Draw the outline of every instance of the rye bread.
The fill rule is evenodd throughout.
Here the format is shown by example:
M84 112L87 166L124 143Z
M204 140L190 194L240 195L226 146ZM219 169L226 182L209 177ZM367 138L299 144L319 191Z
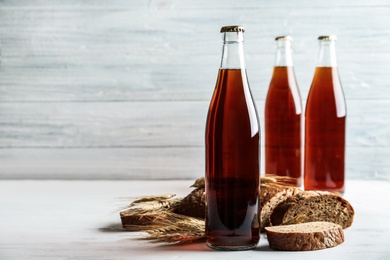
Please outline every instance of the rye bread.
M260 218L262 230L264 232L264 228L271 225L271 221L270 218L272 213L277 206L286 200L290 197L303 191L299 189L294 187L286 187L286 186L267 184L269 185L261 185L260 190Z
M194 190L181 201L177 208L174 212L180 214L193 217L205 219L205 189L204 187L200 187Z
M260 186L260 191L259 195L260 199L260 208L264 208L262 207L273 197L280 192L284 191L286 188L286 186L275 184L277 183L266 183L268 184L261 183Z
M305 223L281 226L267 227L265 229L269 245L273 250L294 251L299 251L316 250L334 247L344 242L344 235L342 227L340 225L329 222L312 222L308 223Z
M302 191L290 196L286 199L278 204L273 210L270 216L270 225L275 226L302 223L306 222L323 221L332 222L340 225L344 228L351 226L354 218L354 210L350 203L340 196L334 193L321 191Z

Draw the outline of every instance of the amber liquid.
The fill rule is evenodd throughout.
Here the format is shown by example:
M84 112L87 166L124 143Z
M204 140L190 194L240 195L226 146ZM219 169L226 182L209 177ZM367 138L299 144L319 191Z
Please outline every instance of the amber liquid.
M255 247L259 240L258 200L259 186L259 160L260 156L259 147L259 124L256 110L248 86L244 87L241 70L229 69L220 69L216 86L209 110L206 127L206 200L207 204L206 219L206 242L212 248L224 250L243 250Z
M288 176L295 179L295 186L301 186L302 182L302 148L301 144L302 134L301 130L302 114L302 108L300 95L294 74L293 67L275 67L267 95L265 107L265 171L266 175Z
M324 190L339 193L344 193L345 141L346 107L343 93L337 70L337 68L325 67L317 67L311 88L309 93L306 107L305 140L305 149L304 186L306 190Z

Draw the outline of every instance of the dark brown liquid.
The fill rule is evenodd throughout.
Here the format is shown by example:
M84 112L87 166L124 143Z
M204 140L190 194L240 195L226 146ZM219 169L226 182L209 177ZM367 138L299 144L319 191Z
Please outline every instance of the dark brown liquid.
M259 160L260 156L259 147L259 124L255 107L248 86L243 87L241 70L228 70L220 69L215 91L210 105L206 128L206 198L207 202L206 223L206 241L209 246L220 249L232 250L249 249L257 245L259 238L258 203L259 181Z
M306 190L324 190L341 193L344 192L345 143L346 106L342 89L337 70L337 68L323 67L317 67L306 105L305 128L305 161L304 186Z
M294 74L293 67L275 67L267 95L265 107L265 171L266 175L270 174L293 177L296 181L295 186L301 186L302 182L302 163L301 142L302 136L301 132L302 112L301 100Z

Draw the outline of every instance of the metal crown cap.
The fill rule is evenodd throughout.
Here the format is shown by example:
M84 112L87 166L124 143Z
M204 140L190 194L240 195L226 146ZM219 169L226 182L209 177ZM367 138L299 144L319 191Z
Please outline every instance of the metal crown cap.
M288 40L289 41L293 41L293 38L291 36L287 35L285 36L279 36L275 38L275 41L283 41Z
M221 33L228 32L245 32L245 28L242 26L238 25L234 25L232 26L223 26L220 31Z
M325 41L333 41L337 40L337 37L334 35L321 35L323 36L319 36L318 39L318 40Z

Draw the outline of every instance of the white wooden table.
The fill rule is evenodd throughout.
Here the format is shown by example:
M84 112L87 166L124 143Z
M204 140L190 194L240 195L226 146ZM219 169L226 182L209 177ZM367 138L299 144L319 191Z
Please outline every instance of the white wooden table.
M196 244L184 246L165 246L138 239L144 234L119 231L120 223L118 208L127 204L122 198L175 192L178 196L184 196L190 192L191 181L6 181L2 180L0 184L0 260L18 259L169 259L283 259L384 259L390 259L390 206L389 200L390 182L382 181L374 181L352 180L347 183L347 190L344 197L352 203L356 212L355 220L352 226L344 232L346 240L342 245L331 249L303 252L280 252L271 250L265 237L263 235L257 249L251 251L235 252L222 252L211 250L204 244Z

